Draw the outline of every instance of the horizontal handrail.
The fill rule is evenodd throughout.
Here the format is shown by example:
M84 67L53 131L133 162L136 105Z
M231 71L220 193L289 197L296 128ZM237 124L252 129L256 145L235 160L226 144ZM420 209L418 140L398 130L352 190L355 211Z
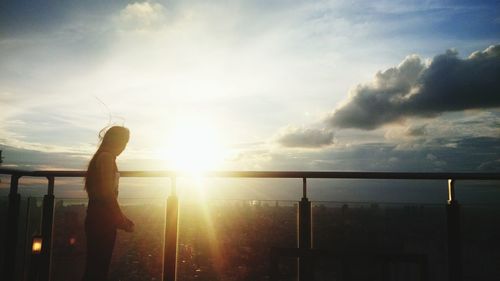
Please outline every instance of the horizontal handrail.
M457 172L431 172L427 173L421 172L372 172L350 171L208 171L197 174L204 177L236 178L303 178L332 179L397 179L420 180L446 180L450 179L461 180L500 180L500 173L479 173ZM69 170L36 170L32 171L26 170L8 169L0 168L0 174L12 175L20 177L24 176L35 177L85 177L87 171ZM169 170L163 171L120 171L120 177L192 177L194 173L173 171Z

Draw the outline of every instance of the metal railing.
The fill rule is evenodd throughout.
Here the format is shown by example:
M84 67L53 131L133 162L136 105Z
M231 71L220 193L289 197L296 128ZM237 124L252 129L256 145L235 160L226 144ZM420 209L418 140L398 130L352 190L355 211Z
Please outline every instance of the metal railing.
M307 179L373 179L406 180L446 180L448 189L446 220L447 220L447 239L449 280L460 281L462 270L460 219L460 205L456 199L455 192L455 181L460 180L500 180L500 174L496 173L412 173L390 172L344 172L322 171L213 171L202 173L203 177L228 178L291 178L302 179L302 197L299 203L297 249L289 252L298 257L298 281L312 280L312 260L314 255L321 255L321 251L313 248L312 237L312 220L311 203L307 196ZM54 213L54 198L55 178L70 177L85 177L86 171L30 171L10 169L0 169L0 175L7 175L11 177L10 183L8 213L6 229L4 261L3 268L4 280L14 280L16 247L17 243L20 209L19 178L24 177L40 177L48 179L47 192L43 199L41 235L43 243L40 255L40 265L39 280L44 281L50 280L51 257ZM168 197L166 207L165 236L163 266L163 281L175 281L177 270L178 225L179 213L179 203L176 190L176 179L180 177L187 177L191 175L170 171L121 171L119 176L124 177L170 178L171 184L171 192Z

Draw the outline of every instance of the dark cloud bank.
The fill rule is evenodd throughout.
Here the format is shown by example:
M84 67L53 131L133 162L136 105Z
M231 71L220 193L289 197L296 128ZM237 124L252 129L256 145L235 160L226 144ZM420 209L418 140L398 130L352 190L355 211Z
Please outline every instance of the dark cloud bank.
M409 56L398 66L376 74L374 79L371 83L358 85L350 94L349 99L328 117L327 124L337 128L353 128L371 130L386 124L401 121L408 117L433 117L445 112L475 109L500 107L500 45L494 45L484 50L475 52L465 59L459 58L457 52L450 50L433 58L430 64L426 64L417 55Z
M334 135L332 131L323 129L295 128L288 130L278 137L278 143L285 147L299 148L315 148L327 146L333 144Z
M413 147L402 147L398 144L379 142L356 144L341 148L333 147L321 150L305 150L301 152L289 153L275 153L271 155L272 161L263 169L294 170L328 170L347 171L418 172L491 172L500 171L500 137L466 137L457 139L441 138L425 139L423 143L415 143Z

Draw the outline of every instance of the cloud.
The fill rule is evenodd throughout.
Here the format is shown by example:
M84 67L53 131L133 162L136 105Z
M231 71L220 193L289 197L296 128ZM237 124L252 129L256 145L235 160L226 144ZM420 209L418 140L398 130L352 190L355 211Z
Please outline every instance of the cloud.
M495 159L497 160L487 161L485 162L480 164L477 168L477 170L487 172L495 172L500 171L500 159Z
M45 151L14 147L2 144L0 148L3 152L3 156L5 157L3 166L11 168L15 168L31 170L42 169L84 169L88 160L90 155L75 151L70 152L66 151L60 152L46 152Z
M285 147L300 148L317 148L331 145L334 141L334 135L331 130L323 129L301 128L292 127L288 127L280 133L276 141L281 145Z
M341 100L348 87L363 77L373 74L396 55L402 57L416 49L428 56L451 45L477 50L484 45L486 39L452 36L456 41L443 40L438 31L444 26L453 26L462 34L464 29L454 21L441 21L445 17L408 11L421 8L403 3L389 12L385 7L370 9L372 2L361 3L355 7L342 1L333 3L236 1L232 2L167 2L159 0L105 1L92 0L82 1L69 0L59 5L48 5L20 2L0 10L0 28L5 35L0 42L0 121L0 143L18 148L71 154L77 152L90 154L95 150L96 132L106 124L108 113L92 96L97 96L108 105L112 114L124 117L133 134L126 156L135 151L145 157L156 157L155 150L164 146L171 127L191 116L213 117L225 130L223 138L229 143L260 142L275 134L274 129L285 124L305 124L316 121L317 114L330 109L326 100ZM353 158L340 152L323 155L324 151L339 149L341 144L357 145L361 142L395 142L394 138L385 140L381 132L345 130L335 134L335 146L328 130L316 130L316 134L309 134L306 129L298 129L287 136L281 135L283 141L275 154L267 141L257 148L263 152L240 148L242 160L229 168L268 169L279 167L283 169L379 169L414 159L393 154L387 164L381 163L386 151L368 147L361 154L351 149ZM417 137L407 136L406 142L424 141L429 135ZM436 138L435 121L425 129ZM286 146L301 148L321 147L325 149L281 149ZM483 126L468 126L484 135ZM126 160L140 169L146 166ZM484 35L485 28L472 28ZM476 17L486 22L488 17ZM488 135L495 135L492 127ZM331 92L340 93L333 98Z
M500 146L500 137L465 137L460 139L436 138L421 144L418 148L408 147L401 147L397 143L377 142L350 144L343 145L340 141L334 145L320 149L311 149L291 150L281 149L252 151L248 153L239 155L239 159L234 159L234 165L249 163L255 163L259 166L242 166L249 168L267 170L317 170L350 171L423 172L466 172L489 171L499 171L498 165Z
M413 137L417 137L426 135L427 133L427 128L426 130L427 124L423 124L425 125L412 126L408 127L405 132L407 136Z
M500 135L500 110L495 109L493 110L483 110L476 112L459 112L445 113L438 118L433 119L432 122L428 122L422 123L422 120L408 120L406 126L392 126L386 129L384 135L385 140L392 143L396 143L401 147L419 147L423 146L437 138L453 140L480 137L489 137L494 138ZM373 135L376 131L358 131L359 134Z
M125 29L140 30L159 27L164 23L165 17L165 9L161 4L152 2L134 2L136 3L129 4L121 11L119 16L117 20L121 27Z
M450 50L433 58L431 62L427 64L415 55L408 56L400 65L376 74L374 80L366 84L360 84L351 91L350 96L346 101L331 113L326 122L336 128L354 128L366 130L372 130L390 123L401 122L410 117L434 117L445 112L460 111L472 109L491 108L500 107L500 52L500 44L489 47L483 51L474 52L466 59L459 58L456 51Z

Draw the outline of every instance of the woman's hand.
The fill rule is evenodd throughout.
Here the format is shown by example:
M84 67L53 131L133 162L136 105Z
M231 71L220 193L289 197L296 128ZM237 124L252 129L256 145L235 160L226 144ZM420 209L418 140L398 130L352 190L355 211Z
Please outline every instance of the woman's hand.
M119 229L121 229L127 232L133 232L134 230L134 226L135 226L133 222L129 219L127 217L123 216L117 227Z

